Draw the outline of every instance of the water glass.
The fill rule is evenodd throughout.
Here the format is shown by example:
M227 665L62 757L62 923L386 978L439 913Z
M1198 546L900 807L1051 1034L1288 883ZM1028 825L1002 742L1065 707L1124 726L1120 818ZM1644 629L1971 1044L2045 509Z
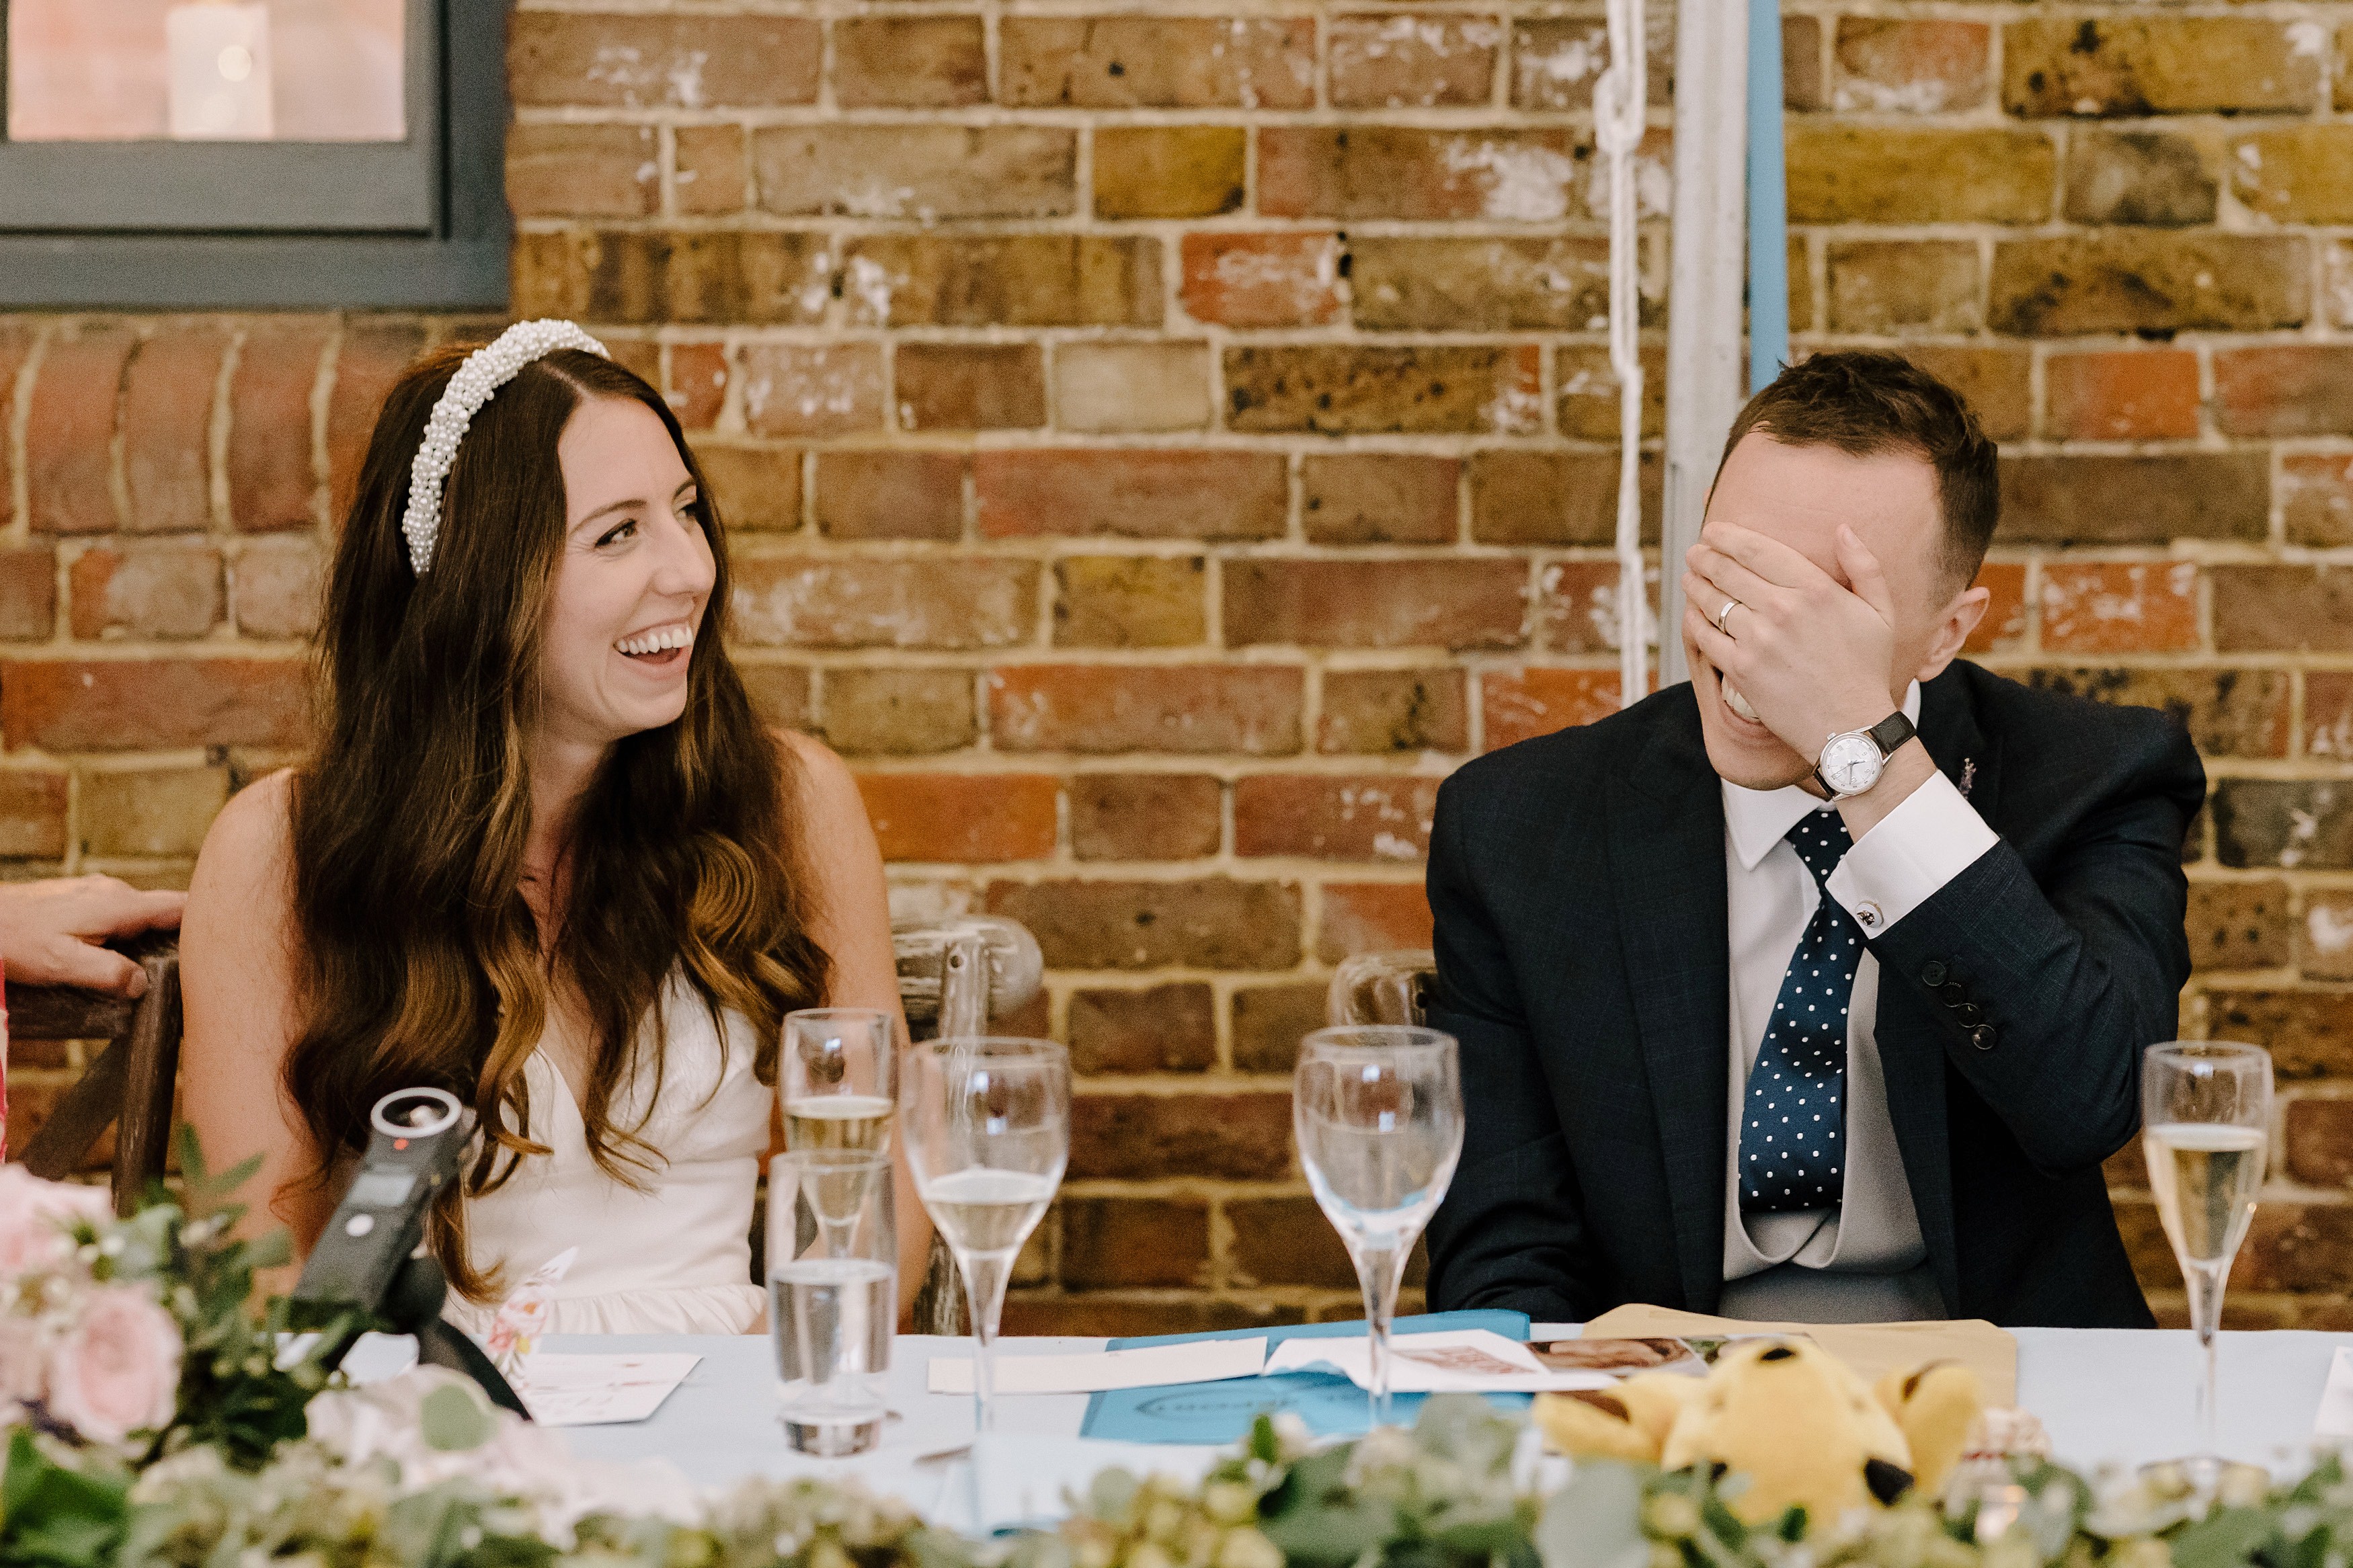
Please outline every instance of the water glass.
M771 1160L767 1264L771 1329L779 1380L780 1416L793 1449L836 1458L874 1447L888 1409L885 1383L897 1313L896 1259L890 1160L882 1154L856 1150L819 1149L790 1151ZM814 1227L798 1227L792 1216L804 1206L817 1217Z
M1405 1026L1346 1026L1316 1031L1303 1039L1295 1074L1294 1126L1300 1158L1311 1188L1350 1254L1363 1291L1369 1340L1371 1416L1376 1426L1389 1422L1390 1331L1399 1284L1411 1247L1448 1190L1465 1136L1456 1040L1440 1031Z
M962 1037L932 1041L911 1050L902 1089L902 1132L918 1194L963 1275L975 1339L976 1433L987 1433L993 1425L993 1349L1009 1275L1019 1250L1053 1200L1067 1163L1070 1135L1070 1073L1067 1051L1051 1041L1010 1037Z
M827 1008L795 1011L785 1017L777 1081L788 1149L842 1148L888 1154L897 1088L897 1016L881 1009Z
M2273 1089L2271 1058L2260 1047L2223 1042L2167 1042L2147 1048L2142 1077L2143 1144L2148 1178L2163 1226L2184 1277L2191 1321L2205 1359L2197 1412L2201 1452L2181 1462L2193 1485L2211 1489L2222 1473L2218 1440L2218 1374L2215 1348L2228 1273L2250 1224L2264 1173Z

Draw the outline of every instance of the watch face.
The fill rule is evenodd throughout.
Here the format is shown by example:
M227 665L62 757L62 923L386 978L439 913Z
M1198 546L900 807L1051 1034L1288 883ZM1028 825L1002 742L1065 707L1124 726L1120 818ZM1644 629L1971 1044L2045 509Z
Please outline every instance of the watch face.
M1874 784L1883 768L1883 759L1875 742L1866 734L1852 733L1834 736L1825 746L1819 763L1820 773L1834 793L1843 795L1865 791Z

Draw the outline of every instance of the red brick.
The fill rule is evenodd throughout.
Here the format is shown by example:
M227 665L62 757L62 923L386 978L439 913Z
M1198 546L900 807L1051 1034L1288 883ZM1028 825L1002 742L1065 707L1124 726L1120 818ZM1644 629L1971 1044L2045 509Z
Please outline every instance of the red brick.
M1821 19L1807 16L1785 16L1780 19L1784 111L1816 112L1829 107L1823 82Z
M35 333L22 323L0 321L0 427L14 428L16 382L35 342ZM14 498L14 440L0 441L0 497ZM13 499L0 500L0 524L14 516Z
M1841 111L1936 113L1979 107L1989 97L1990 28L1983 23L1926 19L1882 19L1850 16L1839 18L1833 47L1835 75L1831 107Z
M1244 776L1234 784L1235 853L1243 857L1292 856L1327 859L1419 861L1426 852L1439 781L1433 777L1389 774L1331 775L1268 775Z
M1529 668L1516 674L1493 673L1482 676L1480 685L1485 749L1492 751L1567 727L1591 722L1619 710L1620 687L1616 670Z
M1228 561L1225 567L1223 620L1229 645L1241 647L1272 644L1352 647L1441 647L1450 648L1509 647L1523 642L1527 603L1525 566L1516 560L1439 558L1408 561Z
M2105 653L2148 653L2193 649L2198 646L2199 571L2191 562L2044 565L2040 592L2042 647L2054 652Z
M2279 968L2290 963L2295 927L2290 916L2291 891L2287 884L2279 880L2191 882L2186 924L2194 971L2204 972Z
M2143 664L2103 668L2057 668L2041 667L2020 672L2030 684L2104 702L2157 709L2186 731L2201 754L2209 758L2232 756L2284 757L2288 753L2291 686L2285 671L2231 668L2219 669Z
M54 752L160 750L219 745L283 748L299 744L304 737L310 691L310 669L303 661L225 658L180 658L157 661L13 660L0 687L0 732L10 748L32 746Z
M1978 572L1975 584L1989 589L1988 609L1963 646L1965 655L2013 651L2022 645L2028 626L2024 593L2026 568L2021 563L1986 563Z
M1122 1073L1202 1072L1216 1065L1215 1009L1212 989L1204 983L1186 982L1137 989L1082 989L1071 993L1068 1033L1073 1070L1082 1075Z
M984 26L979 16L846 17L834 23L834 100L844 108L962 106L985 102L988 93Z
M2319 1186L2342 1186L2353 1182L2353 1100L2299 1098L2284 1107L2285 1135L2283 1164L2286 1174L2299 1184Z
M1525 19L1514 26L1512 103L1517 109L1542 110L1590 110L1596 82L1610 60L1606 25L1599 17ZM1670 17L1662 14L1650 16L1646 31L1647 102L1656 109L1671 103L1674 51ZM1800 68L1794 51L1785 49L1788 73L1794 77ZM1819 108L1819 102L1790 103L1792 109Z
M1197 321L1240 328L1324 325L1340 319L1344 307L1340 279L1345 250L1340 236L1327 232L1188 234L1182 238L1180 299L1187 312Z
M743 405L745 426L754 434L767 436L835 436L873 429L883 424L883 378L880 348L871 343L849 342L818 345L754 343L742 350Z
M1068 1289L1173 1288L1207 1284L1209 1271L1209 1209L1204 1200L1074 1196L1061 1199L1061 1279Z
M1092 211L1103 219L1204 218L1240 209L1245 202L1249 132L1239 125L1097 126L1092 134Z
M2353 348L2316 345L2283 345L2217 352L2214 357L2216 423L2229 436L2293 437L2353 433Z
M2207 808L2214 823L2216 858L2222 865L2236 868L2274 868L2308 871L2353 869L2353 790L2337 779L2290 779L2222 776L2213 782Z
M117 630L132 638L182 639L204 637L221 618L225 603L219 552L207 547L176 544L149 544L123 548L93 547L81 552L69 568L70 618L73 636L90 640Z
M2325 70L2324 49L2303 47L2292 25L2278 20L2208 17L2067 17L2012 21L2004 26L2003 106L2015 115L2139 118L2155 114L2256 110L2290 110L2313 108Z
M1354 454L1345 456L1308 456L1302 465L1302 514L1305 533L1310 542L1331 544L1412 543L1452 543L1458 531L1460 460L1452 458L1402 454Z
M1242 1092L1221 1094L1079 1094L1072 1099L1069 1178L1141 1180L1167 1177L1261 1181L1282 1177L1290 1171L1292 1134L1290 1098L1286 1092Z
M2353 458L2342 453L2290 453L2282 455L2278 495L2289 543L2327 547L2353 544Z
M1035 622L1039 567L1033 563L931 556L899 560L841 557L827 559L754 557L736 560L731 614L736 636L754 645L828 647L913 647L958 649L1007 647L1029 640Z
M2353 762L2353 671L2309 671L2305 678L2305 751L2312 756L2331 758L2340 763Z
M1928 371L1964 396L1989 437L2000 443L2023 439L2030 434L2031 354L2019 348L1920 344L1905 346L1903 356Z
M1549 651L1571 654L1615 652L1620 645L1620 570L1616 562L1554 562L1540 568L1539 644ZM1645 601L1653 623L1657 613L1659 570L1654 566L1645 572Z
M1559 434L1569 438L1617 444L1620 430L1620 388L1606 345L1563 345L1556 351L1556 416ZM1644 375L1640 429L1646 439L1663 434L1665 369L1663 344L1642 344L1639 356Z
M986 694L994 742L1002 751L1109 753L1135 751L1202 754L1236 752L1252 755L1288 755L1300 750L1303 681L1297 668L1280 666L1117 666L1029 665L1000 667L987 676Z
M55 859L64 857L68 845L69 778L64 773L0 771L0 858Z
M603 13L519 12L510 19L508 61L510 89L517 104L708 110L724 107L761 107L815 102L823 51L821 25L813 20L753 16L651 16Z
M2314 889L2306 892L2305 914L2296 939L2297 961L2306 979L2353 982L2353 892Z
M1620 465L1615 452L1497 448L1475 452L1470 465L1471 537L1482 544L1523 544L1609 545L1614 542ZM1646 453L1640 468L1645 542L1656 543L1660 505L1661 465Z
M1573 134L1564 130L1451 131L1361 124L1349 126L1269 126L1259 131L1259 210L1269 216L1557 222L1582 206L1583 168Z
M984 895L987 911L1017 919L1037 936L1049 970L1139 970L1179 966L1208 969L1275 971L1293 970L1300 961L1301 895L1295 884L1205 877L1181 880L1055 880L1035 883L993 882Z
M892 773L860 774L859 787L885 861L976 863L1040 858L1051 855L1056 838L1059 781L1048 775L997 773L955 775Z
M1212 775L1150 773L1124 774L1081 773L1069 780L1071 843L1073 855L1081 860L1182 860L1215 855L1220 842L1222 785Z
M231 419L226 461L230 515L236 528L248 532L315 525L311 397L318 383L322 354L330 334L322 325L259 326L248 331L240 347L230 387Z
M1259 433L1310 432L1325 435L1387 433L1530 434L1543 424L1540 352L1535 345L1420 345L1303 344L1288 346L1228 348L1223 369L1230 429Z
M957 750L972 744L978 732L973 670L958 668L881 666L863 668L839 666L826 672L824 682L825 735L829 743L844 752L908 755L931 754Z
M2211 992L2208 998L2208 1037L2258 1045L2272 1052L2274 1074L2285 1080L2345 1077L2353 1067L2353 989L2308 987L2295 990L2233 990Z
M1315 23L1307 16L1259 19L1141 16L1007 16L1000 27L1000 91L1003 101L1016 107L1166 108L1218 106L1303 110L1314 104Z
M345 328L336 353L335 377L329 400L326 434L329 464L331 523L339 527L348 516L369 440L385 396L402 371L423 351L425 335L420 328L398 325L363 325Z
M2219 207L2219 184L2209 166L2210 146L2203 138L2146 131L2104 132L2080 128L2069 135L2063 216L2076 224L2189 226L2212 223Z
M753 133L752 162L762 211L778 214L922 221L1066 216L1078 209L1076 132L1063 128L1029 125L832 124L767 127Z
M1493 17L1407 12L1334 17L1328 38L1329 89L1332 104L1343 108L1419 108L1486 104L1491 99L1502 28Z
M54 635L57 601L57 562L53 550L38 547L0 550L0 641L47 641Z
M1109 1338L1184 1331L1219 1331L1296 1324L1308 1321L1308 1309L1297 1304L1203 1297L1174 1297L1155 1291L1137 1300L1094 1292L1071 1296L1031 1296L1018 1290L1008 1296L1000 1331L1007 1335L1073 1335Z
M1232 993L1232 1063L1236 1073L1292 1075L1300 1042L1305 1035L1326 1025L1326 985L1322 982L1242 986Z
M1353 1263L1337 1235L1312 1196L1302 1194L1269 1197L1230 1198L1223 1205L1231 1233L1229 1255L1236 1286L1305 1286L1334 1289L1354 1289L1357 1281Z
M742 212L749 204L748 142L743 127L732 125L680 125L674 132L673 199L681 215L714 216Z
M1423 949L1431 946L1432 920L1421 882L1326 883L1323 886L1317 949L1319 959L1331 963L1360 952Z
M2179 538L2263 540L2268 533L2270 494L2269 459L2262 450L2172 452L2148 455L2073 453L2003 458L2000 466L2000 543L2163 544Z
M1280 455L1241 451L1031 448L981 451L973 459L980 531L987 538L1093 534L1211 540L1279 538L1286 525L1290 489L1283 458Z
M810 730L810 671L801 667L747 662L738 658L737 666L756 715L764 722L781 728L806 731Z
M1103 555L1062 557L1054 565L1053 640L1058 647L1130 647L1193 646L1205 641L1207 624L1205 597L1206 563L1203 557Z
M87 533L110 531L119 526L110 474L116 411L127 362L137 340L120 327L104 327L69 337L56 336L47 344L29 400L26 430L26 467L32 528L37 532Z
M660 208L660 159L657 131L651 126L523 122L508 128L505 171L508 203L517 216L640 217L654 216Z
M898 347L893 361L893 395L898 424L907 430L1033 428L1047 423L1042 353L1037 344L904 343Z
M1799 121L1792 123L1788 141L1789 221L1805 224L2042 223L2049 219L2058 182L2055 145L2042 131L2014 128L1927 128Z
M2119 333L2160 335L2193 330L2255 331L2301 326L2310 311L2310 254L2303 238L2274 235L2162 234L2110 228L2064 236L1998 241L1989 291L1989 324L1999 333L2025 337Z
M2193 353L2169 350L2053 354L2045 363L2046 434L2057 439L2101 440L2190 438L2198 436L2200 395L2197 358Z
M1460 332L1536 330L1583 331L1607 317L1608 258L1606 241L1587 237L1358 237L1350 240L1349 272L1353 320L1358 327L1384 331ZM1654 308L1645 314L1645 325L1660 323Z
M1468 706L1463 671L1458 668L1408 668L1398 669L1327 670L1323 677L1321 710L1316 733L1316 751L1326 753L1370 752L1461 752L1468 747Z
M731 367L725 345L711 342L671 344L665 400L683 426L691 430L709 428L716 423L723 405Z
M949 452L878 450L820 452L817 458L815 519L821 532L834 538L955 540L963 531L965 458Z
M322 612L324 564L318 544L309 539L259 542L249 544L230 563L230 583L235 619L240 632L248 636L276 638L304 638L315 631Z
M207 457L216 389L227 343L226 334L209 328L164 329L143 340L131 356L125 374L121 409L124 477L129 504L128 527L137 532L202 531L210 521Z
M2231 1278L2238 1291L2333 1291L2344 1289L2343 1259L2353 1253L2353 1205L2274 1202L2260 1205Z
M2223 652L2271 650L2353 651L2353 569L2284 565L2222 566L2212 571L2214 647Z
M696 461L723 527L728 533L796 530L801 523L801 453L795 449L746 446L699 438L692 444Z
M997 235L880 234L833 238L830 246L818 249L820 237L753 234L743 236L745 310L752 320L813 325L825 319L836 298L851 325L879 327L1158 326L1164 310L1160 237L1041 233Z

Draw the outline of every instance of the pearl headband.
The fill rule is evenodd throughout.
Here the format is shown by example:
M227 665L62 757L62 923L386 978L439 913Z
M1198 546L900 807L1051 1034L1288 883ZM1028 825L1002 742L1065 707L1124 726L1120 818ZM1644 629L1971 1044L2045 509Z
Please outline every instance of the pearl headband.
M414 573L421 578L431 566L439 531L443 489L459 444L474 415L527 363L560 348L575 349L610 358L603 345L571 321L542 318L512 325L491 342L471 353L457 370L433 408L413 462L408 499L402 525Z

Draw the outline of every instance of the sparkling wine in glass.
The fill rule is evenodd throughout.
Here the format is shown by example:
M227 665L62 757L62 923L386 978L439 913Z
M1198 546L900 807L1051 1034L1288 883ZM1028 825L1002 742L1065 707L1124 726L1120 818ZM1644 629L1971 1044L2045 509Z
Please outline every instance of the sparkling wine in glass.
M1464 1136L1457 1043L1450 1035L1400 1025L1327 1027L1303 1040L1295 1074L1294 1126L1301 1161L1312 1190L1354 1260L1365 1300L1369 1342L1371 1419L1377 1426L1389 1422L1390 1329L1401 1279L1411 1247L1443 1197L1460 1158Z
M829 1008L796 1011L786 1016L778 1086L786 1121L786 1144L789 1149L848 1149L888 1154L897 1082L897 1020L892 1013L877 1009Z
M2249 1227L2264 1173L2272 1097L2272 1073L2269 1054L2257 1047L2221 1042L2169 1042L2148 1047L2142 1073L2143 1143L2149 1181L2161 1220L2185 1279L2190 1315L2205 1360L2197 1408L2201 1452L2181 1462L2193 1483L2209 1489L2219 1480L2217 1336L2230 1266Z
M911 1050L901 1090L902 1131L918 1194L962 1272L975 1337L976 1432L987 1433L993 1424L993 1350L1010 1271L1022 1246L1042 1217L1059 1186L1067 1162L1070 1132L1070 1074L1067 1052L1053 1042L1013 1037L960 1037L930 1042Z

